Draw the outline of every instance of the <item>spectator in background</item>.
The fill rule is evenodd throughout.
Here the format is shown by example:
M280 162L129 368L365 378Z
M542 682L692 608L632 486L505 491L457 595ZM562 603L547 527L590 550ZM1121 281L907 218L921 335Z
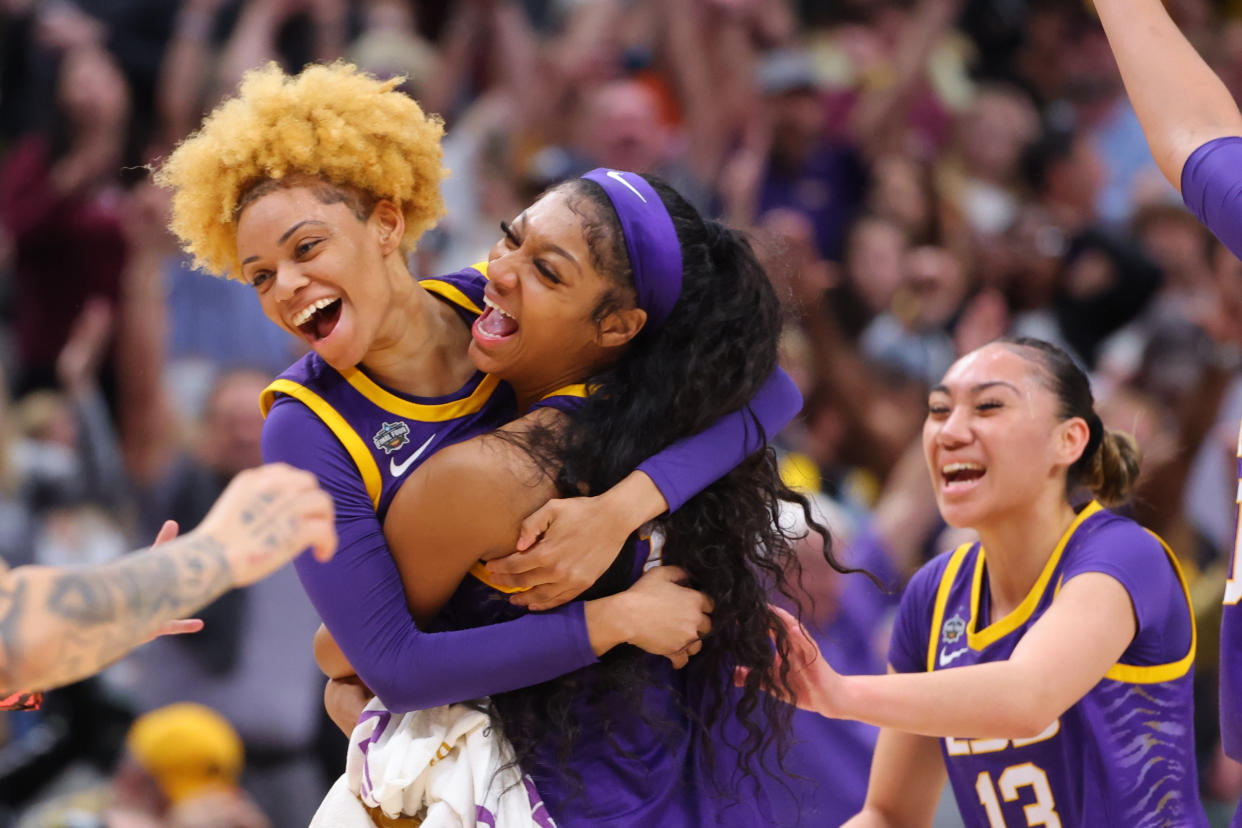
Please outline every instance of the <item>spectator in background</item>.
M126 250L121 230L119 172L129 110L128 88L112 56L96 41L85 38L60 51L52 123L45 131L32 133L13 147L0 167L0 220L13 245L14 301L21 311L15 322L18 390L55 386L55 363L77 312L77 302L67 302L65 297L117 299ZM110 385L111 369L104 367L105 386Z
M18 823L18 828L189 828L270 828L270 823L237 785L244 761L242 742L227 720L209 708L190 703L178 703L141 715L128 730L125 752L111 779L96 787L68 794L39 806Z

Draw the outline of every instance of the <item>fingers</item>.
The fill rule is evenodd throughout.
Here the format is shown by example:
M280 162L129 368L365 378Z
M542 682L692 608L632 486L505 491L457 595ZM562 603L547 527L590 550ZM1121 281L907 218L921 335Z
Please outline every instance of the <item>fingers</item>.
M179 530L179 524L174 520L166 520L161 527L154 540L152 546L156 546L169 541L177 537Z
M579 593L573 590L561 590L553 585L543 585L509 597L510 603L516 606L523 607L531 611L544 611L558 607L576 598Z
M509 576L529 573L536 569L545 568L549 562L544 559L548 556L542 554L542 550L512 553L500 558L492 559L487 562L487 567L489 574L499 576ZM522 584L505 584L509 586L525 586Z
M169 621L162 625L157 634L161 636L166 635L175 635L195 633L201 631L204 627L204 623L201 619L191 618L189 619L178 619Z
M520 527L516 547L519 552L527 550L532 546L544 535L554 522L557 511L557 505L559 501L554 500L549 502L524 519Z
M498 562L494 561L487 564L488 578L493 585L509 589L528 590L549 583L552 579L543 568L530 571L505 573L493 570L493 564ZM516 557L519 555L512 555L509 557Z
M668 565L652 567L644 576L654 579L667 581L671 583L682 584L688 583L689 579L689 575L685 570L680 567Z
M711 630L711 620L710 615L702 614L697 630L700 639L708 635Z

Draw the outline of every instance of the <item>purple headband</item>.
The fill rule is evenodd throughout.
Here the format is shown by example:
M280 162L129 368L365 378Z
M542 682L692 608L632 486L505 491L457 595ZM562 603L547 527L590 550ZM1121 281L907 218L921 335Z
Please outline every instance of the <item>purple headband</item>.
M679 297L682 284L682 264L681 247L671 218L663 202L647 181L637 174L604 168L597 168L581 176L600 185L610 200L619 219L631 265L637 296L638 306L647 312L646 331L657 331L669 316Z

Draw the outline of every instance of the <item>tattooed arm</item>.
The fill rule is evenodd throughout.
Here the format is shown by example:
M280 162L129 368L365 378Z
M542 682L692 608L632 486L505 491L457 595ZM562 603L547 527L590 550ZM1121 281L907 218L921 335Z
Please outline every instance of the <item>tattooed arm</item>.
M335 551L336 540L331 499L318 486L313 475L279 464L240 473L230 484L198 528L182 538L125 557L104 565L73 570L30 566L10 570L0 567L0 692L20 688L51 688L86 677L155 635L167 622L190 615L229 589L250 584L270 574L310 545L322 561Z

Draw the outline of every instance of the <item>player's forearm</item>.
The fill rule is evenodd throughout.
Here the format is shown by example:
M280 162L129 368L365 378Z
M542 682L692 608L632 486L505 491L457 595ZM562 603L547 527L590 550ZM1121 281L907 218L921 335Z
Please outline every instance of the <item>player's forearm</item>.
M937 737L1028 739L1039 734L1067 708L1046 690L1047 679L1013 661L990 663L928 673L894 673L876 676L842 676L837 691L827 698L825 715L856 720L913 734Z
M1095 4L1116 59L1127 91L1156 161L1166 178L1179 189L1182 168L1190 154L1199 146L1216 137L1242 134L1242 115L1227 88L1176 26L1159 0L1098 0Z
M77 569L22 567L9 572L0 583L0 689L49 689L74 681L93 673L153 636L164 623L194 613L226 591L233 583L223 546L213 538L194 533L155 548L136 553L102 566Z

